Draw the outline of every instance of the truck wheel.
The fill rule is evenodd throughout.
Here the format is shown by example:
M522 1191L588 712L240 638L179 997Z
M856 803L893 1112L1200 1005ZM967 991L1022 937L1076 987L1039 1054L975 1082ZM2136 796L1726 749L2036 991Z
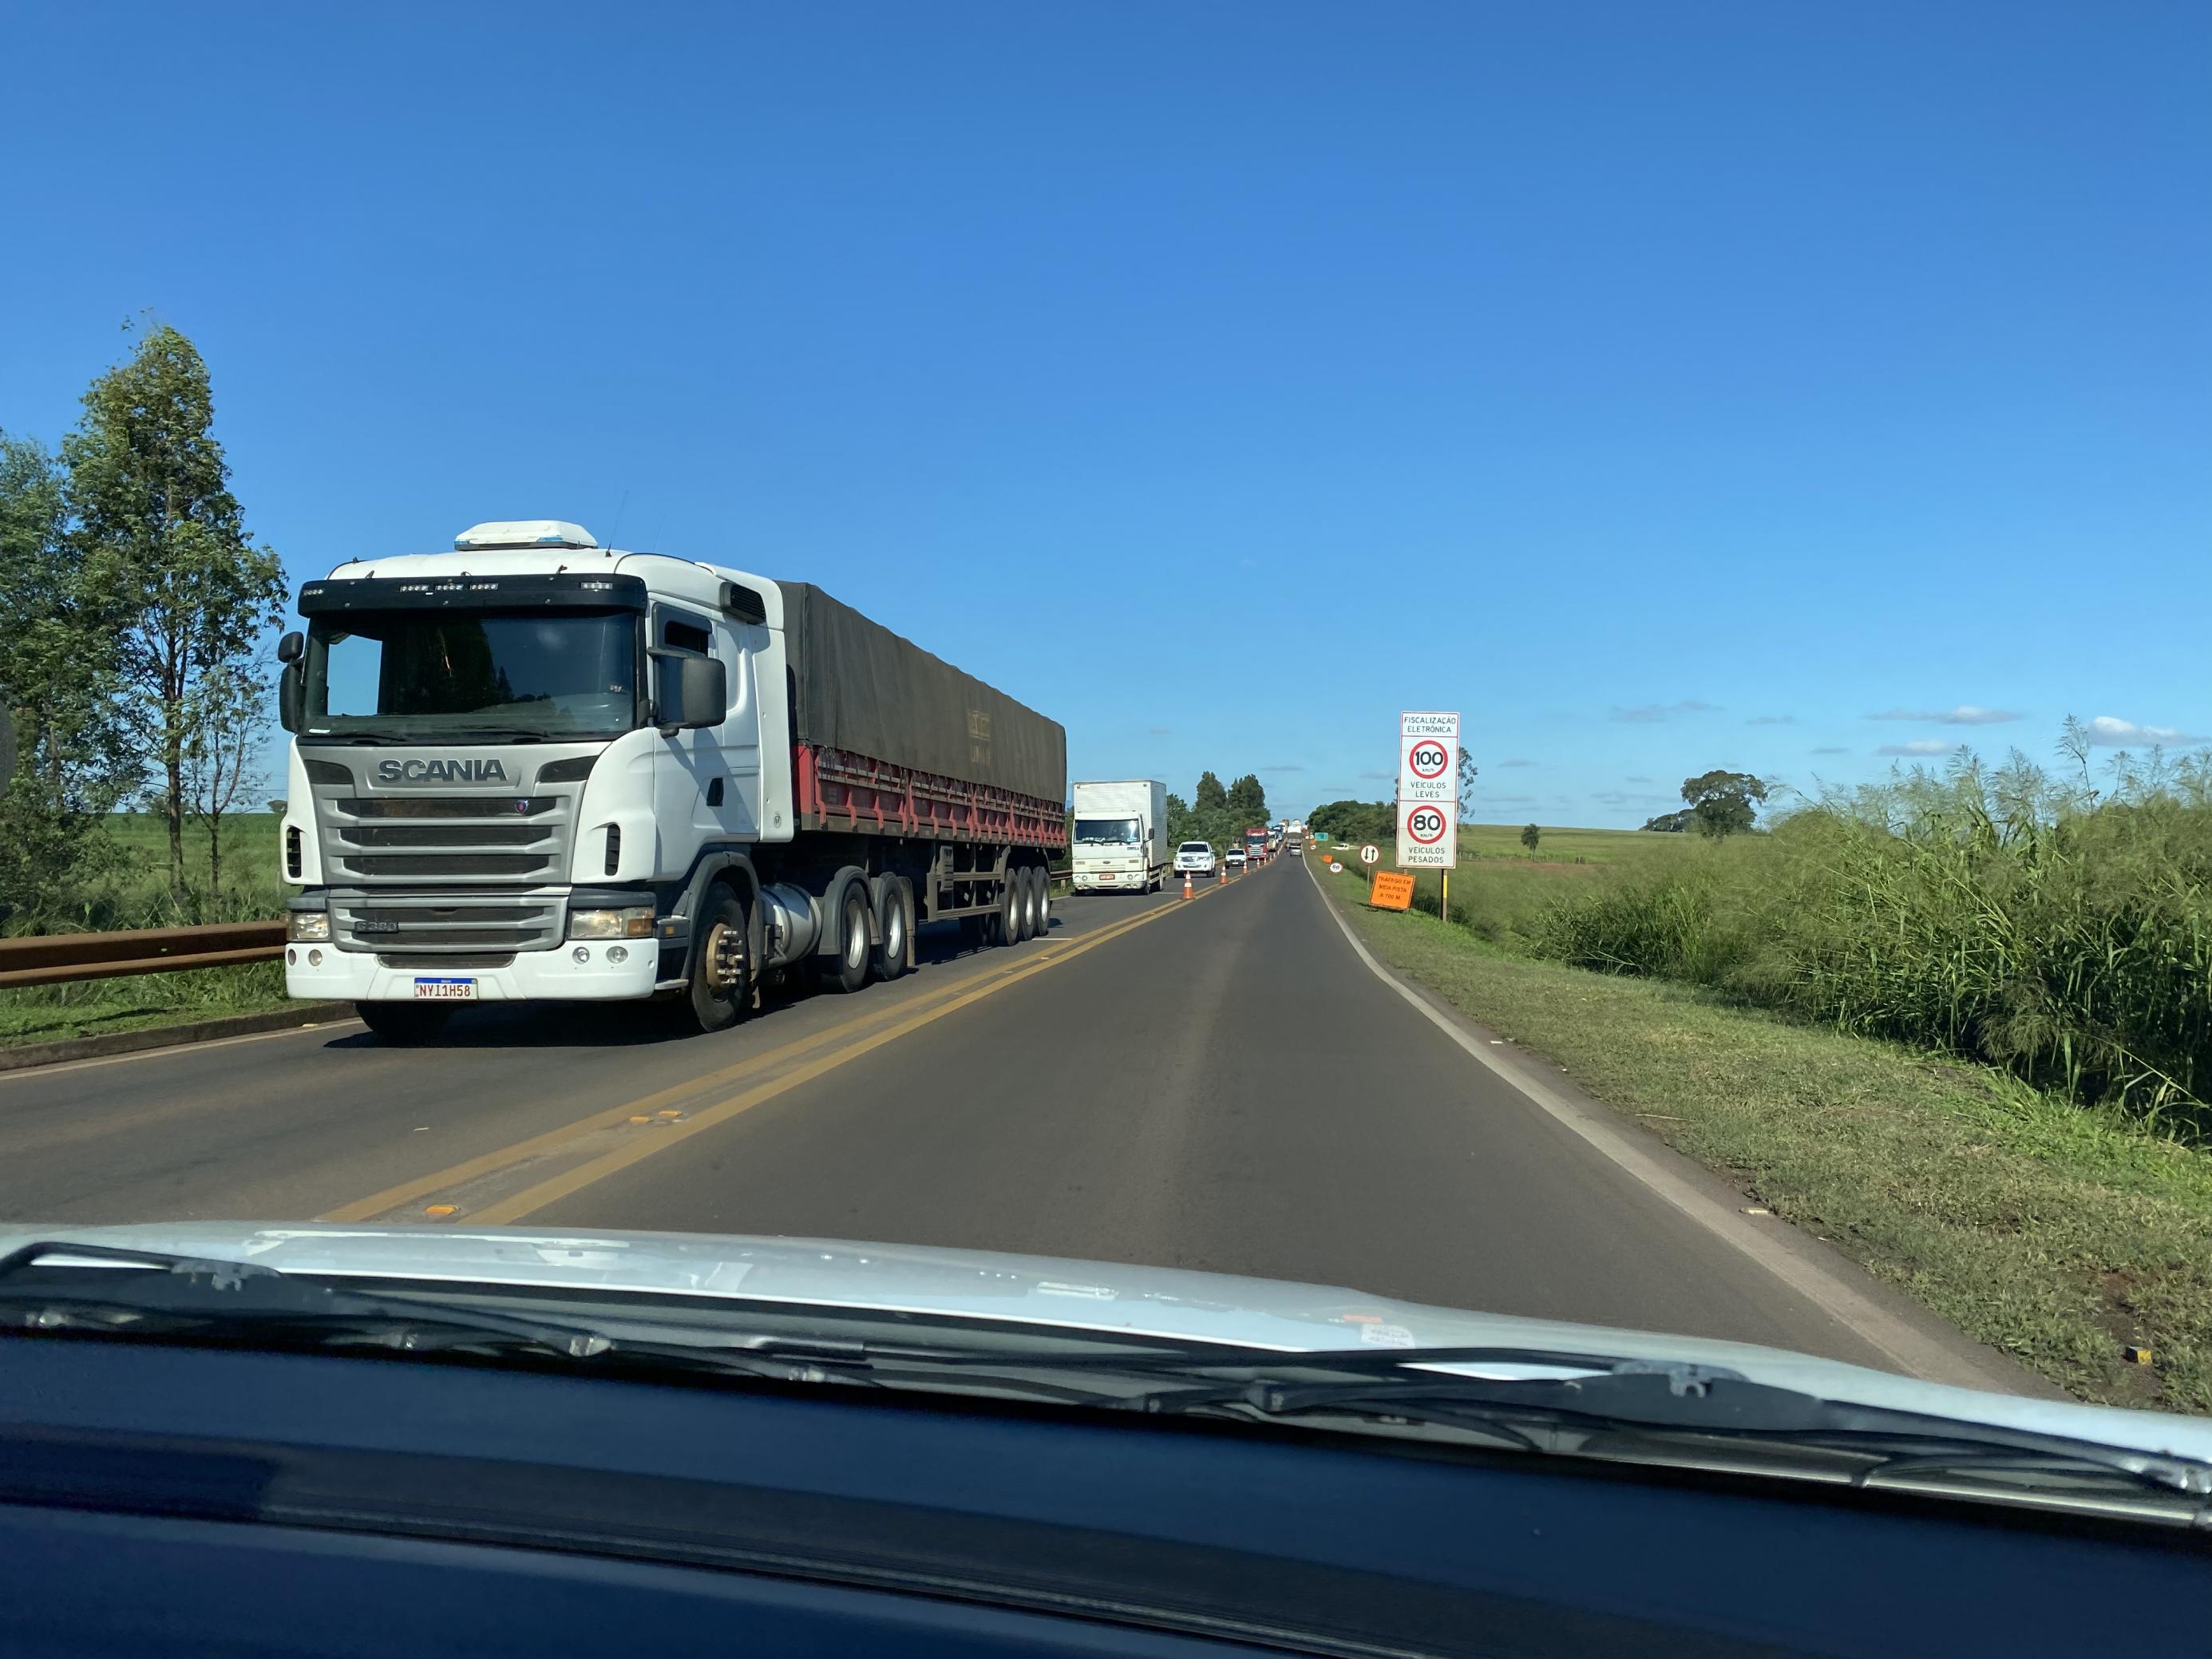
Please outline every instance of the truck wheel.
M1036 901L1036 934L1041 937L1048 934L1051 914L1051 883L1048 872L1042 867L1033 867L1032 872Z
M1018 945L1024 936L1021 930L1024 886L1018 869L1010 867L1004 880L998 909L994 918L994 944L1005 945Z
M886 981L897 979L911 969L912 961L913 895L911 886L902 877L886 881L878 911L878 945L873 953L872 967L876 976Z
M1036 932L1036 905L1030 866L1021 866L1014 871L1012 878L1016 890L1016 904L1014 923L1018 942L1026 942L1035 938Z
M685 1001L692 1021L702 1032L719 1031L737 1023L750 1007L758 959L752 908L728 885L720 884L709 890L696 924L699 931Z
M834 958L819 958L819 981L823 988L848 994L860 990L867 982L871 963L870 913L865 884L855 880L848 882L840 897L836 913L839 923L838 953Z
M452 1011L447 1007L405 1002L366 1001L356 1004L357 1014L384 1044L397 1047L416 1046L435 1036L446 1024Z

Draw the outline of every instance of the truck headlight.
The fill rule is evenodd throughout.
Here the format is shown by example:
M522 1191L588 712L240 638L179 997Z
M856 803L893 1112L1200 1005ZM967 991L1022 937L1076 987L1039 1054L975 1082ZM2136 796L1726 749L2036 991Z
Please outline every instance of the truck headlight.
M591 909L572 910L568 915L568 939L646 939L653 936L654 908L647 906L611 909Z
M288 913L288 939L294 942L324 943L331 941L332 937L330 915L326 911L293 910Z

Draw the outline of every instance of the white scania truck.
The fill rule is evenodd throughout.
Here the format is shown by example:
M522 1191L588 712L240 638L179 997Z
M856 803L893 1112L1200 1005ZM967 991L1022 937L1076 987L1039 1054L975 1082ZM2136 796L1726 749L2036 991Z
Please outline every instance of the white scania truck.
M1071 850L1071 886L1075 892L1150 892L1160 887L1169 860L1164 783L1157 780L1074 782L1073 788L1073 825Z
M446 553L354 561L301 587L297 607L308 627L280 642L282 721L292 734L281 860L291 884L285 971L291 996L354 1000L374 1032L393 1042L430 1036L459 1002L665 1000L706 1030L740 1018L771 969L794 969L844 992L910 969L920 922L959 917L976 943L1019 944L1048 926L1048 859L1066 845L1063 727L916 647L818 589L674 556L601 549L581 527L559 520L477 525Z

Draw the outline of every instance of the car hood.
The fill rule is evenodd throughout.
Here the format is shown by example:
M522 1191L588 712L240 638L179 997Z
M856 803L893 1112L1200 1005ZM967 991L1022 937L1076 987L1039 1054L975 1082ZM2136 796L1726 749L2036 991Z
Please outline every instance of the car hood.
M0 1255L40 1242L74 1242L258 1264L306 1273L713 1297L934 1315L1049 1328L1176 1338L1287 1352L1386 1347L1516 1346L1730 1368L1752 1380L1838 1401L1914 1412L2185 1457L2212 1461L2212 1423L2167 1414L2031 1399L1941 1384L1796 1352L1734 1342L1434 1307L1335 1287L1188 1271L967 1250L812 1239L637 1231L210 1222L0 1230Z

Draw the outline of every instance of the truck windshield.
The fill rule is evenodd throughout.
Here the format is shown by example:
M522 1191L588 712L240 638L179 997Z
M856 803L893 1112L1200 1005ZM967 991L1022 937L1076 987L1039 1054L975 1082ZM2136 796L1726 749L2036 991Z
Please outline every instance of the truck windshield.
M1079 818L1075 823L1073 840L1079 843L1135 844L1140 841L1139 821L1133 817Z
M441 738L472 735L574 737L615 735L636 725L636 615L630 611L561 611L514 614L397 610L319 617L313 622L307 655L305 735Z

